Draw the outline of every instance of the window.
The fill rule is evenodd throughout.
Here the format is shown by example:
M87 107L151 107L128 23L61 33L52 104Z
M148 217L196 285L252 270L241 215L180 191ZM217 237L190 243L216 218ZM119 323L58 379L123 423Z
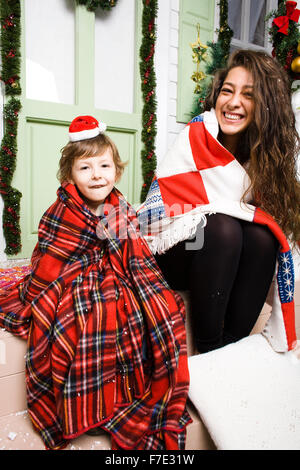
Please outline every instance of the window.
M269 41L268 34L268 26L265 22L265 16L272 10L276 10L278 7L278 0L228 0L228 23L234 34L231 43L232 50L241 48L248 49L265 49L269 51L271 50L272 46Z

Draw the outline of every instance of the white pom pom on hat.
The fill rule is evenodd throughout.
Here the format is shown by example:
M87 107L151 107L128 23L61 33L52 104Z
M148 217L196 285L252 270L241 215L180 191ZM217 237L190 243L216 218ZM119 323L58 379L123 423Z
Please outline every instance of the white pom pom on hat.
M102 133L104 133L107 127L103 122L99 123L98 120L91 116L77 116L71 123L69 129L69 141L74 142L93 138Z

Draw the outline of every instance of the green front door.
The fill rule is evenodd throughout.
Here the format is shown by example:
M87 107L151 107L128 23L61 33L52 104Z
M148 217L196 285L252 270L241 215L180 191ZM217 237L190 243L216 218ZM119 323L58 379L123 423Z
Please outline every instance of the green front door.
M140 87L138 73L138 58L141 30L141 2L137 0L127 0L127 6L131 5L134 45L128 58L133 63L132 87L132 109L122 110L122 101L118 110L118 102L111 106L105 102L105 108L101 108L101 96L97 98L97 87L103 87L101 80L101 69L107 74L108 62L102 59L103 63L97 64L97 52L102 48L108 55L110 44L123 39L115 37L116 26L112 25L110 34L110 15L123 15L118 4L110 11L105 13L97 13L88 12L85 6L78 6L74 0L49 0L21 0L22 12L22 111L20 115L18 138L18 159L13 185L22 192L20 220L22 239L22 251L17 257L30 257L37 239L38 223L44 211L54 202L59 184L56 177L61 148L68 142L68 125L77 115L92 115L108 125L108 134L118 146L122 160L129 163L118 187L131 203L138 203L141 184L140 154L141 114ZM68 50L72 55L71 70L59 79L63 83L66 97L60 98L52 86L51 65L47 64L46 70L29 56L29 50L36 52L39 46L38 41L43 39L43 34L47 35L47 51L45 45L45 52L54 63L61 50L66 50L61 58L63 70L64 57L69 61ZM55 9L55 2L58 8L66 8L66 21L58 16L59 22L51 13L51 8ZM101 30L102 24L105 31L105 42L96 43L97 36L96 29ZM107 78L104 93L113 92L108 87ZM118 75L111 78L122 80L122 69ZM40 97L37 89L40 84L44 89ZM43 20L48 30L43 32ZM110 57L110 61L119 60L118 57Z

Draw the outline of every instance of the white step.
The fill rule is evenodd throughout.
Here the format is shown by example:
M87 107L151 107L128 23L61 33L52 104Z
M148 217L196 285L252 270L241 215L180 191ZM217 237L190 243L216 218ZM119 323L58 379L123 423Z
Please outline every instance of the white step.
M26 410L20 412L11 414L0 418L0 450L46 450L38 433L34 431L30 419ZM189 409L192 416L195 420L187 429L187 435L186 450L214 450L215 446L211 440L208 433L193 410ZM84 434L79 437L72 440L65 450L111 450L109 434L105 434L98 436L91 436Z

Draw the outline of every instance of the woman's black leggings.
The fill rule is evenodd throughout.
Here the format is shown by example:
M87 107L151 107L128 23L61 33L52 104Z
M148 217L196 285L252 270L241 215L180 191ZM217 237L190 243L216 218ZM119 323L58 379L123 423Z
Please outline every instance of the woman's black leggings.
M222 214L207 215L207 224L204 230L204 244L201 249L193 250L188 249L185 241L179 243L162 255L155 256L160 267L171 288L178 290L190 290L191 313L196 344L199 352L206 352L238 340L250 334L264 304L274 273L278 244L276 239L267 227L244 221Z

